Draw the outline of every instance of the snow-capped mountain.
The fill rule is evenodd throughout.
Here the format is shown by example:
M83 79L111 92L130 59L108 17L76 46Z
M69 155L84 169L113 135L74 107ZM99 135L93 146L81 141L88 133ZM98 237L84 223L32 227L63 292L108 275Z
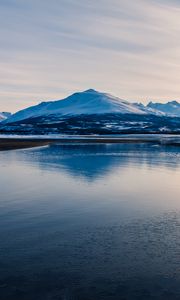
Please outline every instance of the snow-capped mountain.
M0 122L1 122L7 119L11 116L11 113L7 112L0 112Z
M132 133L180 133L180 117L178 114L179 103L174 101L163 105L150 103L146 106L140 103L131 103L108 94L89 89L83 92L76 93L62 100L43 102L37 105L27 108L16 113L7 119L1 122L0 127L0 133L29 134L47 134L51 133L56 134L109 134Z
M167 115L172 116L180 117L180 103L176 101L170 101L172 102L164 103L155 103L151 102L146 106L152 109L157 110Z
M5 123L12 123L31 118L35 118L44 116L46 117L51 115L56 116L69 116L82 115L105 114L109 113L132 114L141 114L158 113L151 108L146 107L141 104L134 104L105 93L98 92L92 89L90 89L83 92L76 93L62 100L55 101L43 102L39 104L20 111L11 116Z

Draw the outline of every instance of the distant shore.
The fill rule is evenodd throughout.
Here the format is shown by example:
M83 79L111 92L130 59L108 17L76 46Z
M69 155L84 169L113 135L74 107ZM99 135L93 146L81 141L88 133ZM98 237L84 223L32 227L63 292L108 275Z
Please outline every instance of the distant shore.
M82 143L152 143L156 143L162 145L171 145L180 146L180 135L175 136L171 135L122 135L118 136L69 136L55 137L51 136L49 137L45 136L21 137L12 137L0 136L0 151L18 149L29 148L33 147L46 146L53 144L66 144L71 143L69 144Z

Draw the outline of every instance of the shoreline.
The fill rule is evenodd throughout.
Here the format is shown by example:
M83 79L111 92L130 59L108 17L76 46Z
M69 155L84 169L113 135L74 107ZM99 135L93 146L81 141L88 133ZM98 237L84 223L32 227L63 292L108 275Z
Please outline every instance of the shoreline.
M14 139L8 138L0 138L0 151L13 150L24 149L37 147L46 146L48 145L48 142L46 141L37 140L27 139L18 139L12 138Z
M54 144L78 144L83 143L87 144L91 143L94 144L96 143L101 144L128 143L132 143L136 144L141 143L147 143L151 144L154 143L159 145L163 145L180 146L180 136L161 135L155 136L157 135L126 135L124 136L86 136L52 137L42 137L44 136L38 137L12 137L0 136L0 151L11 150L30 148L37 147L46 146Z

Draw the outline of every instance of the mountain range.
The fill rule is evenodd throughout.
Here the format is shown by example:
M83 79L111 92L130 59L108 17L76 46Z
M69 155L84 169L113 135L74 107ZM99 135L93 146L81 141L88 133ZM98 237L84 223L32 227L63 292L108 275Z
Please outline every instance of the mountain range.
M170 101L172 102L164 103L156 103L150 102L147 106L147 107L161 112L167 115L171 116L175 116L180 117L180 103L176 101Z
M140 103L131 103L106 93L99 92L92 89L90 89L83 92L75 93L63 100L43 102L37 105L29 107L14 114L10 115L3 113L0 114L1 121L0 132L27 133L58 133L83 134L120 133L133 132L137 133L172 132L180 132L180 104L176 101L169 102L164 104L151 102L146 106Z

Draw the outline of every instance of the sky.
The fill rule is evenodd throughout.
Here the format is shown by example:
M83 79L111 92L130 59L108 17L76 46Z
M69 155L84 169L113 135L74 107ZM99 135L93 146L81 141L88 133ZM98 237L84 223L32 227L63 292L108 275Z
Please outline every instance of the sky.
M36 104L43 101L63 98L74 92L85 90L91 88L101 91L107 92L124 99L146 103L151 100L162 102L180 99L180 0L51 0L0 0L0 111L9 111L14 112L25 107Z

